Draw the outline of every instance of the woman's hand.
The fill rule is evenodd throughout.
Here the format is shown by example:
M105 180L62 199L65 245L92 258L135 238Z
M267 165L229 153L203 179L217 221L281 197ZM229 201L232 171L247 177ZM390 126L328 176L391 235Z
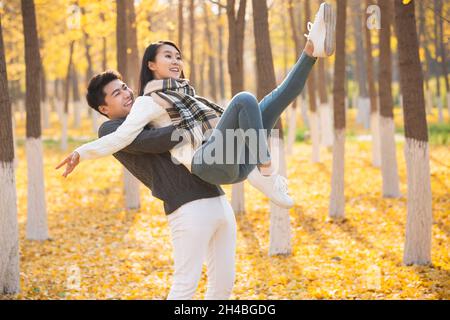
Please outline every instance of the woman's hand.
M78 153L76 152L74 152L71 154L62 161L55 169L59 169L60 168L66 164L66 168L64 173L63 174L64 177L67 177L74 169L79 163L80 161L80 157Z

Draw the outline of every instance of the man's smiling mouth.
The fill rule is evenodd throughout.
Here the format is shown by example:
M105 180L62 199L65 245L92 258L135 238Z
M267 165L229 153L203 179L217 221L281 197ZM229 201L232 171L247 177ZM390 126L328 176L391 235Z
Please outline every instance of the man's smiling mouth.
M133 101L131 98L130 101L125 104L125 108L126 106L127 108L132 106Z

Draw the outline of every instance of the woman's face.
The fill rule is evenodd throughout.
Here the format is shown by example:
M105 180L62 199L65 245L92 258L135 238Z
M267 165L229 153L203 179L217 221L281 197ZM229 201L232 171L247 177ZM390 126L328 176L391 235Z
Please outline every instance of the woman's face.
M148 65L149 69L153 72L154 78L160 80L158 79L172 78L179 79L183 70L183 63L180 52L174 47L170 45L165 44L158 48L157 54L154 62L149 60Z

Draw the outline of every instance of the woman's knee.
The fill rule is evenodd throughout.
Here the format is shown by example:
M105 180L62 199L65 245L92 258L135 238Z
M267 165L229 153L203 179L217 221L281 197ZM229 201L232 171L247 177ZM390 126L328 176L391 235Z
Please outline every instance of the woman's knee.
M239 104L246 107L258 107L258 102L256 98L253 94L249 92L244 91L235 95L233 99L232 100L235 104Z

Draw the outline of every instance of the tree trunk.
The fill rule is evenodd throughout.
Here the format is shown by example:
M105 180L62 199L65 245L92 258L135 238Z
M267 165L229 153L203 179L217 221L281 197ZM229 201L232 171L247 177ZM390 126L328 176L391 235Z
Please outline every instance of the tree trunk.
M295 20L294 5L293 0L288 0L288 12L291 30L292 32L292 37L295 47L296 58L298 58L298 56L301 52L301 48L300 37L297 32L297 25Z
M443 115L441 99L441 94L440 81L441 73L442 69L438 67L439 51L439 24L438 20L440 19L438 12L439 12L439 4L440 0L434 0L434 31L435 59L436 66L435 70L436 78L436 99L438 111L438 122L441 123L443 122Z
M41 103L45 103L47 100L47 93L46 80L46 76L44 68L42 61L42 57L40 60L41 75L40 73L40 91Z
M355 55L356 67L356 77L358 82L359 94L356 100L357 110L358 108L357 118L357 122L363 125L367 130L370 126L370 102L366 82L367 74L363 35L362 31L365 25L363 27L363 19L361 5L361 0L352 0L352 9L354 17L353 20L353 27L355 35L356 47Z
M123 167L123 186L125 202L125 207L128 209L140 209L140 184L139 180L135 177L128 171L126 167Z
M320 104L319 105L319 115L321 131L320 133L321 143L324 147L331 147L333 144L333 127L331 107L328 100L327 87L326 66L325 68L326 59L318 59L318 87ZM319 6L322 0L318 0Z
M366 63L365 59L364 48L364 39L362 31L366 26L362 24L362 17L361 0L351 0L352 4L353 25L353 29L355 38L356 49L355 53L356 69L356 73L358 85L359 93L359 97L368 98L368 92L366 83L367 75Z
M49 108L47 98L47 90L46 77L42 62L42 58L41 60L41 75L40 79L41 99L41 124L44 129L47 129L49 126Z
M106 37L102 37L102 69L105 70L107 69L107 39Z
M41 136L40 107L40 93L39 82L34 79L39 79L40 73L40 60L34 0L21 0L23 27L25 46L26 86L26 146L28 174L27 215L26 237L30 240L44 240L48 239L47 217L45 195L43 164L43 156Z
M231 83L231 90L232 96L243 90L244 86L243 59L243 49L245 24L246 0L240 0L239 7L236 17L235 8L235 0L227 0L227 7L226 11L228 20L229 36L227 58L228 56L228 71L230 75ZM242 181L241 183L233 184L232 191L231 204L235 214L241 214L245 213L245 203L244 184Z
M103 71L107 70L107 39L104 35L101 39L102 39L102 69ZM105 18L103 13L100 13L100 20L103 22L101 23L105 23ZM123 36L123 31L121 31L121 35ZM88 108L91 109L93 108Z
M244 86L243 50L244 36L245 22L246 0L240 0L239 10L236 17L234 8L235 4L235 0L227 0L227 10L229 33L228 59L229 71L231 82L231 88L232 96L243 90Z
M59 79L55 79L53 83L54 84L53 88L54 92L53 95L53 99L52 108L49 110L56 112L58 116L58 118L61 118L62 104L63 104L61 101L61 96L59 88L60 87L60 83Z
M222 102L225 98L225 82L224 61L223 52L224 54L223 35L224 31L222 19L222 9L221 5L218 5L218 14L217 18L218 28L218 39L219 69L219 79L220 95L220 99Z
M307 90L302 90L301 96L297 99L297 105L299 108L305 129L311 132L311 128L310 123L308 112L308 106L306 102ZM297 25L296 30L305 30L305 28L307 21L303 21L302 16L303 11L300 2L294 9L294 13L298 18L296 25ZM299 36L298 50L302 50L300 49L305 46L306 42L306 38L305 38L300 34ZM295 53L297 57L300 54L296 47L296 52Z
M136 16L134 4L134 0L126 0L127 20L127 37L126 41L127 45L127 78L126 78L128 86L133 89L134 92L138 92L140 65L140 59L138 49L137 39Z
M82 25L82 30L85 48L85 55L87 64L86 75L86 81L87 82L91 79L93 75L92 58L90 52L91 45L90 42L89 35L86 30L84 25ZM83 17L85 14L85 10L82 6L81 9L81 13ZM87 87L87 83L86 83L86 87ZM84 19L81 20L84 21Z
M334 110L334 133L333 158L331 188L329 216L334 219L345 218L344 176L344 168L345 162L344 158L345 150L345 133L346 121L345 98L345 85L346 77L345 73L346 61L345 43L346 31L346 10L347 0L337 0L337 13L336 30L340 30L336 34L336 49L334 71L333 100Z
M87 66L85 76L85 86L87 89L88 83L93 76L94 72L93 71L93 66L92 57L90 52L91 44L90 40L89 35L86 30L86 26L83 22L86 20L82 18L85 14L85 8L81 7L80 9L82 17L81 21L82 21L81 29L82 29L84 43L85 49L85 55ZM87 117L92 119L92 126L93 132L97 133L98 131L97 118L97 114L92 108L88 107L82 109L86 109ZM85 104L80 103L75 106L75 118L74 125L77 129L81 124L81 117L82 119L81 112L82 106L85 106ZM104 17L102 12L100 15L100 20L104 23ZM104 66L102 70L106 70L106 66ZM105 40L106 42L106 38L102 38Z
M268 13L267 3L262 3L257 0L252 0L253 6L253 16L256 63L257 67L257 97L259 101L276 88L276 80L273 62L269 30ZM282 208L271 203L271 221L270 234L269 255L286 255L291 253L291 246L290 239L291 231L289 216L289 210ZM271 148L273 156L273 165L277 168L278 174L286 176L286 166L284 154L283 133L280 119L277 123L275 130L278 130L278 135L271 133Z
M307 85L308 90L309 110L310 114L309 119L310 123L312 146L312 161L315 163L320 162L320 140L319 121L319 117L317 111L316 88L315 73L313 69L308 76ZM311 20L310 7L310 0L305 0L304 4L305 18L306 22Z
M406 238L404 256L405 265L416 264L422 265L431 263L431 247L432 211L428 141L428 137L423 88L423 78L419 56L419 50L415 19L415 0L406 5L400 0L395 0L395 22L398 38L400 81L400 85L404 100L405 151L405 155L407 167L408 189Z
M370 102L370 124L372 139L372 165L375 167L380 167L381 163L380 153L379 122L378 103L376 87L375 88L374 63L372 54L371 31L367 26L364 26L365 32L365 42L367 69L367 79L369 92ZM371 0L366 0L366 8L373 4Z
M178 46L181 52L183 52L183 43L184 27L183 8L183 0L178 0Z
M378 4L381 12L381 28L379 36L380 56L378 82L379 80L380 122L379 127L380 133L381 165L383 197L390 198L396 198L400 196L398 170L396 154L395 131L393 108L392 85L392 69L391 46L390 40L391 38L392 10L393 12L392 0L378 0Z
M16 128L15 117L13 113L12 105L11 103L12 121L12 130L13 134L14 150L14 154L16 154L17 147L16 132ZM14 160L14 169L17 169L19 163L18 158L19 157L15 157Z
M127 16L127 12L128 2L117 0L117 27L116 31L117 53L117 64L118 70L122 75L124 82L128 82L129 74L129 70L132 70L129 65L131 63L127 53L129 43L131 35L129 23ZM123 170L123 186L125 202L126 209L136 209L140 207L139 181L124 167ZM132 79L135 75L131 75ZM132 39L136 41L136 38Z
M198 70L199 76L198 87L197 85L198 92L202 92L202 93L206 91L205 82L205 74L204 76L205 70L205 66L207 60L207 56L206 47L207 43L203 41L202 45L201 56L201 60L199 61L204 61L205 63L201 63L199 66Z
M195 0L190 0L189 13L189 27L190 49L190 74L189 81L190 79L190 84L195 87L196 83L196 73L195 66L196 68L195 57Z
M325 147L331 147L333 144L333 131L332 114L330 105L328 100L325 69L325 59L318 59L318 87L320 103L319 106L320 131L321 145Z
M125 82L126 82L128 78L127 57L127 20L126 11L127 5L126 1L122 0L116 0L117 12L116 33L117 55L117 66L118 70Z
M447 67L447 62L446 49L445 44L448 44L448 35L447 40L444 44L444 39L443 20L442 15L443 17L443 4L442 0L438 0L438 14L439 16L436 22L439 21L440 48L441 64L442 73L444 80L446 91L446 100L447 108L449 112L449 118L450 116L450 92ZM442 99L441 102L442 104Z
M71 76L72 84L72 97L74 102L80 102L81 99L80 98L79 85L78 74L76 70L75 65L72 64L72 68L71 72L72 72Z
M74 65L72 64L71 74L72 88L73 108L74 118L74 122L73 124L75 128L79 128L81 125L81 109L83 105L80 100L79 86L78 75Z
M4 45L2 32L1 15L0 18L0 122L0 163L0 296L4 294L18 294L20 289L19 250L19 239L17 209L17 203L16 188L14 166L14 149L11 104L8 92L8 85Z
M419 34L419 41L420 47L424 48L425 54L425 60L423 68L424 72L424 79L426 91L425 94L425 98L427 114L432 114L433 98L429 83L432 63L431 55L429 51L428 44L428 35L426 31L425 9L423 5L423 1L418 1L419 7L418 6L419 19L419 24L418 28Z
M289 255L292 251L291 243L292 233L290 221L289 210L282 208L270 201L270 224L269 255ZM287 171L286 168L286 164L284 143L283 138L271 136L270 141L272 161L273 165L277 168L280 175L286 176Z
M62 113L62 130L61 143L60 147L62 151L66 151L68 147L68 130L69 108L70 88L71 80L71 76L72 64L74 48L75 41L71 41L69 51L69 61L67 67L65 83L64 96L64 109Z
M424 63L424 78L425 86L428 91L429 88L429 81L430 65L428 59L427 51L429 51L427 45L428 45L427 41L426 26L425 13L425 9L423 3L423 1L419 1L417 10L419 15L418 22L418 30L419 42L420 46L424 48L426 55L425 53L426 60Z
M297 30L297 25L295 19L294 9L294 5L293 0L288 0L287 6L290 25L291 34L294 45L294 51L296 61L301 51L300 39ZM287 149L287 153L292 155L293 147L295 142L296 132L296 124L297 104L298 98L296 98L293 103L290 111L290 115L288 118L288 126ZM285 77L287 74L287 57L286 56L285 71ZM283 27L286 28L285 18L283 20ZM286 37L288 33L286 29L284 32ZM287 56L287 49L285 47L285 53Z
M217 101L217 96L216 75L215 68L216 62L213 53L215 51L213 45L211 32L210 28L209 17L209 7L206 2L204 2L205 24L206 28L205 29L205 33L207 41L207 48L206 53L208 57L208 80L209 94L211 98L215 101Z

